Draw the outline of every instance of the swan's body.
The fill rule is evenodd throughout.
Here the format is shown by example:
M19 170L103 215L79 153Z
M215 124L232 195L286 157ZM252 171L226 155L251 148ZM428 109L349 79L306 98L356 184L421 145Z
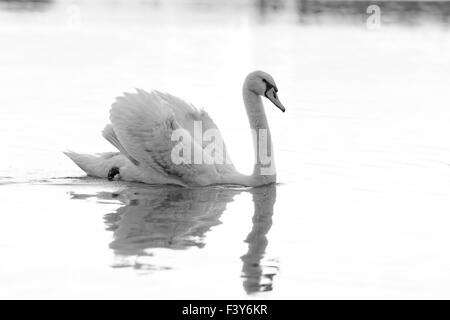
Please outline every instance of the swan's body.
M110 111L111 124L106 125L102 135L120 151L93 155L79 154L72 152L65 152L81 169L91 176L113 178L118 173L121 180L141 182L151 184L173 184L183 186L201 186L217 184L233 184L249 186L256 186L276 182L270 133L261 98L263 94L284 112L284 108L280 103L276 94L277 89L271 76L261 71L256 71L248 75L244 83L243 96L251 128L258 132L262 130L267 134L267 145L254 140L256 159L253 175L244 175L237 172L228 155L219 130L207 113L172 95L156 91L148 92L138 89L136 93L127 93L117 98ZM181 144L192 151L192 155L200 152L203 156L202 162L182 163L174 164L172 150ZM216 150L214 155L225 160L219 163L202 151L211 141L202 141L203 133L208 130L214 130L216 142L220 142L224 147ZM272 168L270 172L261 174L264 170L259 151L264 147L269 148ZM190 139L173 140L174 131L184 129ZM196 122L201 124L201 134L197 132Z

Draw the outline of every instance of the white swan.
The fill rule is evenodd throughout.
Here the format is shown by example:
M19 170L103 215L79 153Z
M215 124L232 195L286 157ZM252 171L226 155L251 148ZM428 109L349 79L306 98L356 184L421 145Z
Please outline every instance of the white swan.
M205 111L197 109L192 105L172 95L156 91L148 92L138 89L136 93L124 93L124 96L117 98L110 111L111 124L106 125L102 135L120 151L91 155L65 152L76 164L90 176L140 182L151 184L173 184L183 186L203 186L217 184L233 184L247 186L256 186L268 184L276 181L271 137L261 98L263 95L284 112L285 108L278 100L276 83L270 75L262 71L254 71L246 77L243 87L243 97L251 129L257 134L258 138L254 136L255 160L253 175L244 175L239 173L229 159L219 131L213 121ZM196 138L194 121L200 121L203 133L210 129L216 129L215 139L223 146L222 150L213 150L220 153L219 158L229 160L219 163L203 151L210 141L204 142L201 136ZM199 151L203 156L203 163L173 163L172 154L174 147L180 143L192 150L192 155ZM173 133L181 128L187 131L189 139L173 140Z

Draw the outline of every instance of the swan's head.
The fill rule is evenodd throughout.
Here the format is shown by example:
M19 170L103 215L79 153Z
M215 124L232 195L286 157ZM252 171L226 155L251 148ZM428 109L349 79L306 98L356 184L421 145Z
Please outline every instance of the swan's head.
M264 96L268 99L277 107L282 111L285 112L285 108L279 100L277 93L278 89L274 80L272 76L265 72L261 71L254 71L247 76L244 85L245 88L259 95Z

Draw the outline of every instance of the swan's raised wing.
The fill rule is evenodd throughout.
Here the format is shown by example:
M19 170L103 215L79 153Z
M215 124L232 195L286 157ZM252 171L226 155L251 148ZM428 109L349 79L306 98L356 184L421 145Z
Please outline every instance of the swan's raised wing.
M201 145L204 150L211 142L211 136L214 136L214 142L219 144L223 147L215 149L215 152L218 152L217 158L225 160L223 161L234 170L234 168L227 152L224 140L219 129L207 112L202 109L198 109L193 105L177 97L170 94L157 91L153 91L153 93L159 96L173 112L176 120L180 125L180 126L189 131L194 140ZM205 132L209 132L209 138L203 140ZM223 166L218 166L219 171L225 167ZM196 134L195 129L196 128L201 134ZM138 89L138 92L143 91Z
M102 132L102 136L109 142L114 146L124 155L135 165L138 165L138 161L130 156L125 149L121 144L117 137L111 124L107 124L103 130Z
M218 182L220 178L214 165L194 164L193 157L195 153L202 153L202 146L193 139L189 132L183 129L176 118L176 114L183 114L181 110L174 111L173 106L157 92L147 92L139 89L137 93L126 93L121 97L117 98L110 111L110 119L115 133L122 147L130 157L136 160L136 165L151 168L168 178L172 178L192 184L206 184ZM191 156L185 162L173 161L172 152L177 145L177 150L191 150ZM172 141L173 132L177 130L183 133L183 139ZM187 121L184 117L179 121Z

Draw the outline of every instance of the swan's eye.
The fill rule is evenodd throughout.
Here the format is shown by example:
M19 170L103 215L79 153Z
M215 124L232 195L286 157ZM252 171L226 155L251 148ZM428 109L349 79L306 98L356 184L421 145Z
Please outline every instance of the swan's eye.
M266 85L265 95L268 93L266 92L273 88L274 90L274 94L279 91L278 90L277 87L273 84L272 84L265 79L262 79L262 80Z

